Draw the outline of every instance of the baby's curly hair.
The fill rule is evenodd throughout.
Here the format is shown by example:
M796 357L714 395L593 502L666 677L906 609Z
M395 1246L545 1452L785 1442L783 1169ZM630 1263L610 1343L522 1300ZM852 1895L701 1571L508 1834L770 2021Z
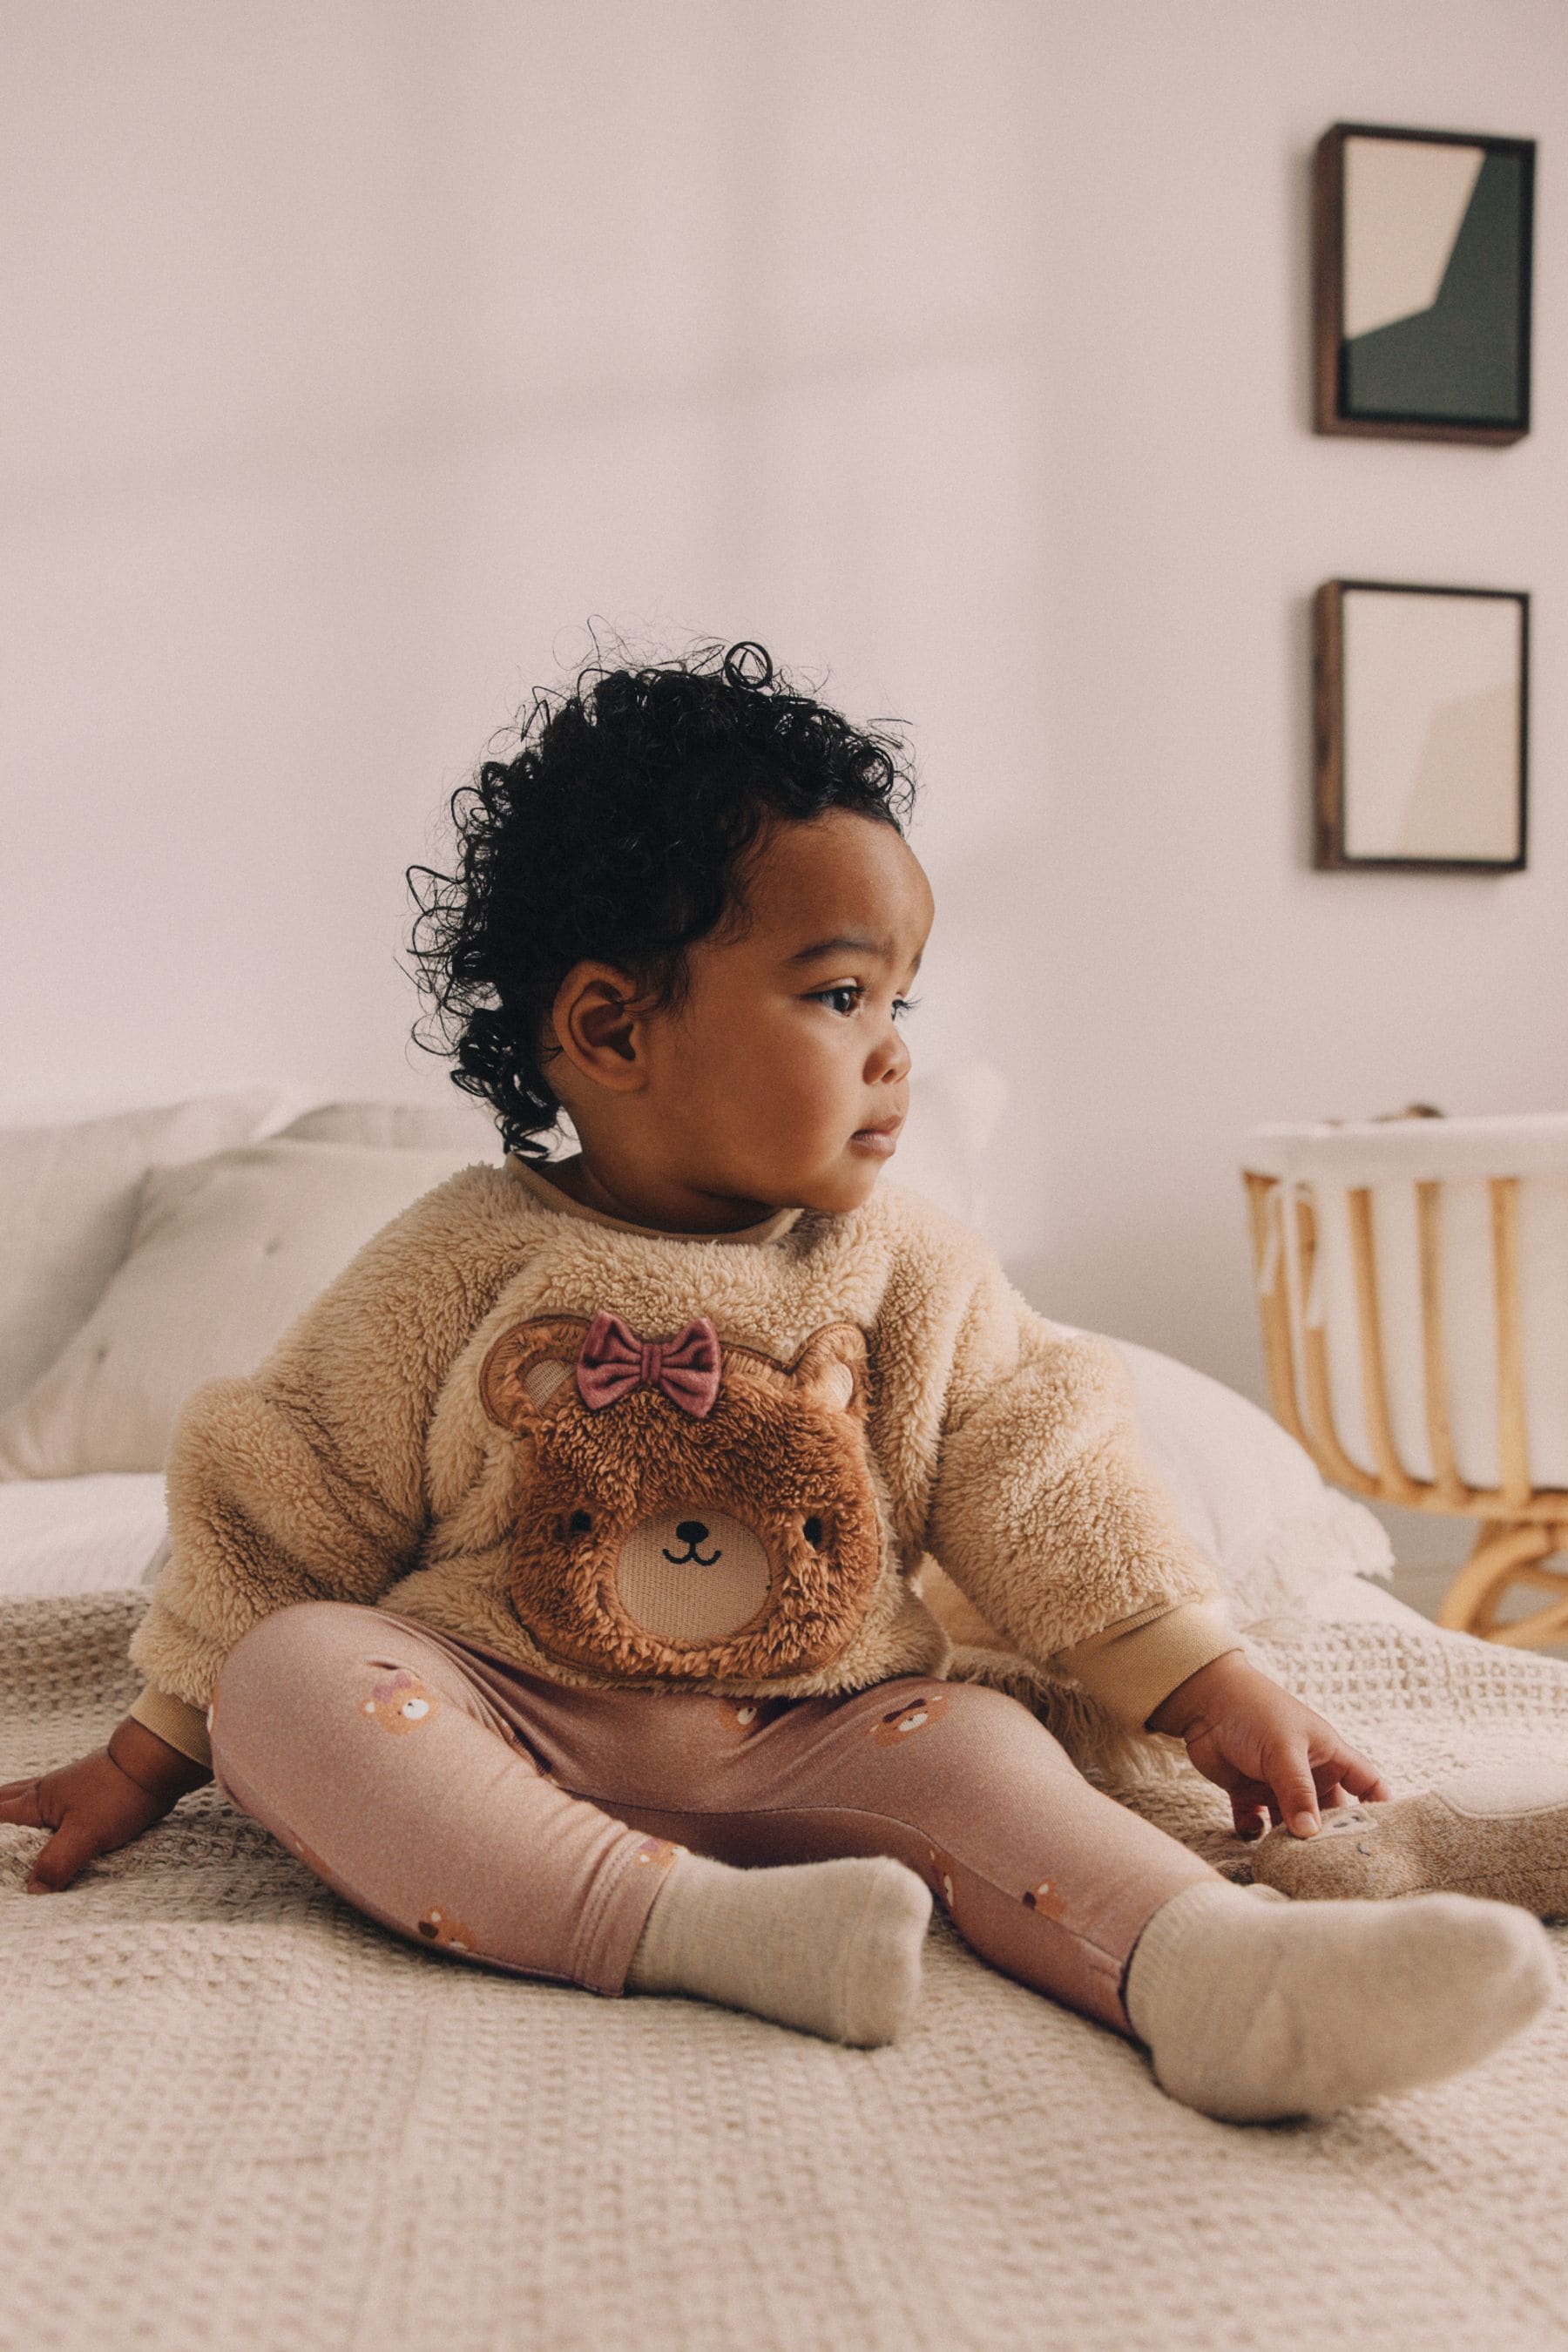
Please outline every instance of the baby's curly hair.
M405 877L419 910L411 939L417 986L432 1003L438 1042L429 1045L416 1024L415 1043L454 1059L453 1083L492 1105L505 1150L530 1160L544 1160L562 1110L539 1044L562 980L580 960L603 961L626 972L651 1006L679 1010L689 990L688 949L722 928L742 932L747 862L768 825L845 810L889 824L902 835L915 798L904 745L895 737L860 730L790 684L759 644L712 642L651 667L587 666L557 709L538 691L512 758L484 761L449 803L458 840L455 873L412 866Z

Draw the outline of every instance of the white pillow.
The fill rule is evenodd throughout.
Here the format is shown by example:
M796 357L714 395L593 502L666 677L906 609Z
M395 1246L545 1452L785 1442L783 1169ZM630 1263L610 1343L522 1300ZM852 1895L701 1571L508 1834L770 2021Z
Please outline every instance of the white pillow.
M1347 1572L1367 1576L1387 1575L1394 1562L1386 1531L1368 1509L1327 1485L1305 1450L1268 1414L1230 1388L1169 1357L1129 1342L1112 1341L1131 1372L1147 1465L1170 1494L1184 1528L1216 1562L1238 1628L1298 1604Z
M418 1104L349 1100L322 1104L305 1112L277 1131L280 1139L374 1147L380 1149L468 1151L474 1159L500 1162L503 1152L495 1117L488 1105L453 1091L450 1100Z
M245 1141L258 1132L276 1099L274 1089L226 1094L86 1120L0 1128L0 1413L21 1398L83 1323L130 1247L141 1185L150 1165L184 1163Z
M472 1153L387 1150L279 1139L224 1151L189 1166L153 1168L144 1181L129 1253L90 1317L23 1399L0 1419L0 1478L53 1478L163 1468L174 1417L189 1391L211 1378L250 1370L370 1237L424 1193L474 1159Z

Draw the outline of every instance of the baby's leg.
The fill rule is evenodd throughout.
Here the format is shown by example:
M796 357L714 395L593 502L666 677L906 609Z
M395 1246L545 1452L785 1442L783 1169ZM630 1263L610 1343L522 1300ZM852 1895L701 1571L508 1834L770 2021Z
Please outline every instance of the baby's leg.
M927 1879L965 1940L996 1968L1131 2036L1121 1984L1136 1939L1156 1910L1187 1887L1225 1884L1200 1856L1089 1785L1052 1735L1017 1700L982 1685L903 1676L847 1697L763 1707L721 1774L728 1819L707 1829L693 1817L674 1812L669 1833L734 1860L791 1859L876 1851L900 1858Z
M725 1810L702 1819L635 1804L627 1818L744 1861L881 1851L924 1869L964 1937L994 1965L1146 2043L1162 2086L1185 2104L1234 2121L1321 2114L1456 2072L1485 2056L1545 2007L1556 1982L1548 1937L1537 1921L1510 1906L1439 1894L1385 1903L1289 1904L1270 1890L1233 1886L1186 1849L1089 1785L1042 1725L1014 1699L981 1686L903 1677L846 1699L754 1710L754 1727L712 1777Z
M967 1853L954 1921L977 1948L1019 1975L1017 1925L1004 1925L979 1889L1006 1890L1039 1855L1043 1882L1022 1898L1037 1925L1032 1982L1133 2032L1150 2049L1158 2080L1174 2097L1206 2113L1235 2121L1321 2114L1447 2075L1479 2061L1537 2015L1555 1991L1555 1967L1540 1923L1504 1905L1436 1894L1401 1902L1292 1906L1267 1888L1237 1888L1082 1780L1051 1736L1017 1703L979 1686L949 1689L945 1714L964 1729L952 1763L941 1758L942 1717L901 1735L909 1713L889 1715L886 1732L909 1738L902 1761L920 1777L921 1818L942 1824L966 1802L973 1819L947 1835ZM1113 2013L1103 1964L1121 1955L1124 1972ZM1074 1991L1086 1966L1091 2000Z
M218 1787L355 1906L402 1937L513 1971L616 1993L675 1850L667 1842L639 1834L552 1784L515 1740L504 1718L443 1646L375 1609L322 1601L287 1607L263 1619L237 1643L220 1673L210 1724Z
M629 1980L648 1987L668 1960L661 1989L676 1989L674 1970L710 1997L755 2000L702 1979L702 1954L743 1989L748 1959L716 1916L710 1874L720 1863L743 1865L742 1882L799 1883L826 1903L835 1872L851 1894L858 1857L884 1856L900 1865L868 1912L858 1949L847 1955L841 2015L878 2010L877 1969L898 1975L900 2011L910 1995L910 1937L925 1924L906 1900L911 1870L938 1893L967 1939L998 1968L1130 2034L1120 1990L1128 1958L1142 1925L1168 1897L1195 1884L1223 1884L1197 1855L1089 1786L1051 1736L1014 1699L975 1686L905 1677L844 1698L753 1702L676 1695L563 1706L559 1694L534 1693L528 1734L559 1781L638 1828L675 1840L689 1850L671 1873ZM822 1926L800 1915L795 1946L803 1959ZM858 2039L827 2021L816 2029Z
M626 1987L689 1991L834 2038L870 2044L893 2039L913 2004L930 1897L924 1886L892 1862L842 1860L819 1869L749 1873L701 1859L660 1836L643 1833L558 1786L521 1743L505 1706L530 1734L541 1697L566 1722L584 1710L584 1696L501 1672L477 1653L471 1673L456 1644L373 1608L322 1601L293 1605L264 1619L235 1646L221 1673L211 1719L217 1785L354 1906L403 1937L512 1971L616 1994Z

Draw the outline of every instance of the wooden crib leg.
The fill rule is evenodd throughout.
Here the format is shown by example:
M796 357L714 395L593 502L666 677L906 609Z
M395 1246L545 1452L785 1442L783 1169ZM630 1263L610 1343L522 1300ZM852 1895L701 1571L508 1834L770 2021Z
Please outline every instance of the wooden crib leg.
M1544 1522L1484 1522L1473 1552L1445 1596L1437 1612L1438 1624L1508 1646L1531 1647L1568 1639L1568 1573L1544 1568L1541 1563L1568 1545L1568 1528ZM1509 1588L1516 1582L1556 1596L1550 1605L1510 1624L1499 1626L1496 1612Z
M1492 1630L1488 1638L1500 1644L1530 1648L1568 1643L1568 1572L1529 1564L1516 1570L1516 1581L1532 1590L1548 1592L1554 1597L1549 1606ZM1568 1528L1555 1528L1553 1549L1568 1549Z

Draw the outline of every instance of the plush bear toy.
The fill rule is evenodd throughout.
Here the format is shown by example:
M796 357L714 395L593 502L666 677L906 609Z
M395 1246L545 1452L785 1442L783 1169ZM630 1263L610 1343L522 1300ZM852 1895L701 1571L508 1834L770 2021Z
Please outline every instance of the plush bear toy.
M1568 1918L1568 1769L1552 1763L1530 1763L1468 1769L1418 1795L1324 1809L1319 1833L1301 1840L1282 1825L1270 1831L1257 1846L1251 1860L1252 1879L1297 1899L1376 1898L1442 1890L1511 1902L1547 1918Z

